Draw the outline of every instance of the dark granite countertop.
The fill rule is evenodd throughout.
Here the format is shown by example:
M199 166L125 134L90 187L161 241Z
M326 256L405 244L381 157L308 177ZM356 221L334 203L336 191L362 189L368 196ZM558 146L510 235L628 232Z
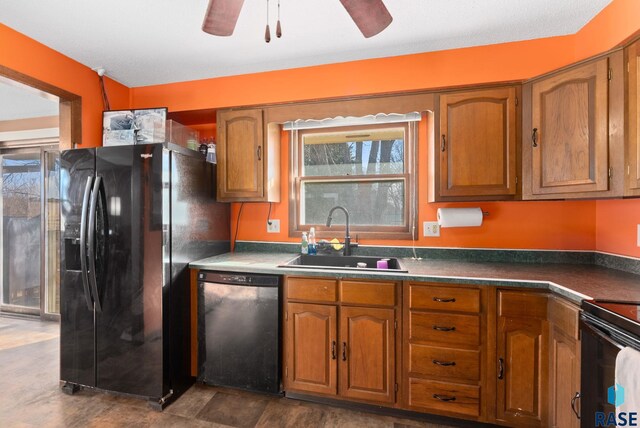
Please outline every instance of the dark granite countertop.
M415 260L403 257L402 261L409 273L348 271L338 269L324 270L301 268L279 268L278 265L286 262L297 255L289 253L239 252L219 255L190 263L191 268L221 271L289 275L320 276L329 277L408 280L465 284L493 285L503 287L522 287L548 289L576 303L589 298L634 301L640 301L640 275L594 265L582 264L546 264L524 263L475 262L455 260Z

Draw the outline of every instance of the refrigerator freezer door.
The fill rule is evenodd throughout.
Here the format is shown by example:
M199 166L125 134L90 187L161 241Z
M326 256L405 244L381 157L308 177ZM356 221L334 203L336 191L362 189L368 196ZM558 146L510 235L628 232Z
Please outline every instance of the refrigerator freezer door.
M97 358L97 387L107 390L150 397L163 397L168 391L163 372L163 338L162 225L162 189L163 149L162 145L127 146L105 147L98 150L96 160L96 176L102 179L106 209L106 231L102 234L106 250L101 254L100 247L96 247L96 272L100 272L100 266L109 266L97 280L102 312L96 312ZM96 232L100 236L99 225Z
M86 253L86 248L81 252L81 222L83 215L83 201L85 197L87 183L92 184L95 170L95 149L80 149L61 152L60 188L60 208L62 237L61 248L61 270L60 311L61 317L60 348L61 356L60 377L62 381L88 386L95 386L95 344L92 299L83 285L83 277L82 266L87 260L81 260L81 253ZM85 210L85 224L87 214Z

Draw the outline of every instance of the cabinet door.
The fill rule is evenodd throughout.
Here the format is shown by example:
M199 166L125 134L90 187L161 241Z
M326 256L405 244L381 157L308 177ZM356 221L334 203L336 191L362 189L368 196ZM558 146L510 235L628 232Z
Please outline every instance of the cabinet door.
M237 111L221 111L218 115L217 130L218 134L217 153L218 165L217 169L218 177L218 200L230 200L263 197L263 161L264 157L263 142L263 123L262 110L239 110Z
M496 415L497 421L520 427L539 427L548 425L548 350L549 346L548 297L546 293L513 290L498 290L498 309L496 341L497 362Z
M342 397L389 403L395 403L395 309L379 309L350 307L342 306L340 320L340 375L339 392Z
M463 197L468 196L501 196L514 195L516 191L516 89L511 87L447 94L440 95L440 142L435 146L439 154L439 196Z
M640 196L640 42L636 42L628 48L627 52L628 68L628 137L627 164L627 190L626 195L631 196Z
M546 396L542 382L546 349L544 329L544 321L534 318L516 318L504 316L500 316L498 320L497 345L498 359L497 418L514 426L525 427L537 427L543 425L543 401Z
M577 415L579 413L579 400L575 400L576 393L580 390L580 379L579 342L569 337L559 329L554 327L551 334L550 379L551 426L555 428L577 428L581 425Z
M337 358L338 350L336 320L337 306L309 304L288 303L286 319L285 374L285 389L335 395L337 391Z
M561 193L569 193L606 191L609 187L608 140L608 57L583 65L534 83L532 87L532 134L526 137L526 144L531 145L531 191L533 195L551 195Z

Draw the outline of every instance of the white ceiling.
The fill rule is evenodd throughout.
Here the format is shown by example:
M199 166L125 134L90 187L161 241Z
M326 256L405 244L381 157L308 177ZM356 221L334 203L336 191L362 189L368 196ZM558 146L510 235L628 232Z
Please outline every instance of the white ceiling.
M246 0L237 23L236 32L230 37L216 37L200 31L208 0L0 0L0 22L43 43L92 68L105 67L108 76L128 86L132 87L297 67L523 40L576 33L612 0L385 0L386 5L394 19L390 26L380 34L369 39L363 37L338 0L281 0L282 39L274 38L277 0L270 0L271 44L265 44L266 0Z

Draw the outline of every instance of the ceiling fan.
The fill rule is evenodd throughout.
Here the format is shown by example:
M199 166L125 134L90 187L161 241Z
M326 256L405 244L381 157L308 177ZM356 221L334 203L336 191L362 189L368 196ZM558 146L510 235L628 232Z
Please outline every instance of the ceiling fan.
M340 0L354 22L365 37L369 38L379 33L383 30L391 23L393 19L382 0ZM209 0L209 2L202 27L203 31L213 35L222 36L230 36L234 31L244 0Z

